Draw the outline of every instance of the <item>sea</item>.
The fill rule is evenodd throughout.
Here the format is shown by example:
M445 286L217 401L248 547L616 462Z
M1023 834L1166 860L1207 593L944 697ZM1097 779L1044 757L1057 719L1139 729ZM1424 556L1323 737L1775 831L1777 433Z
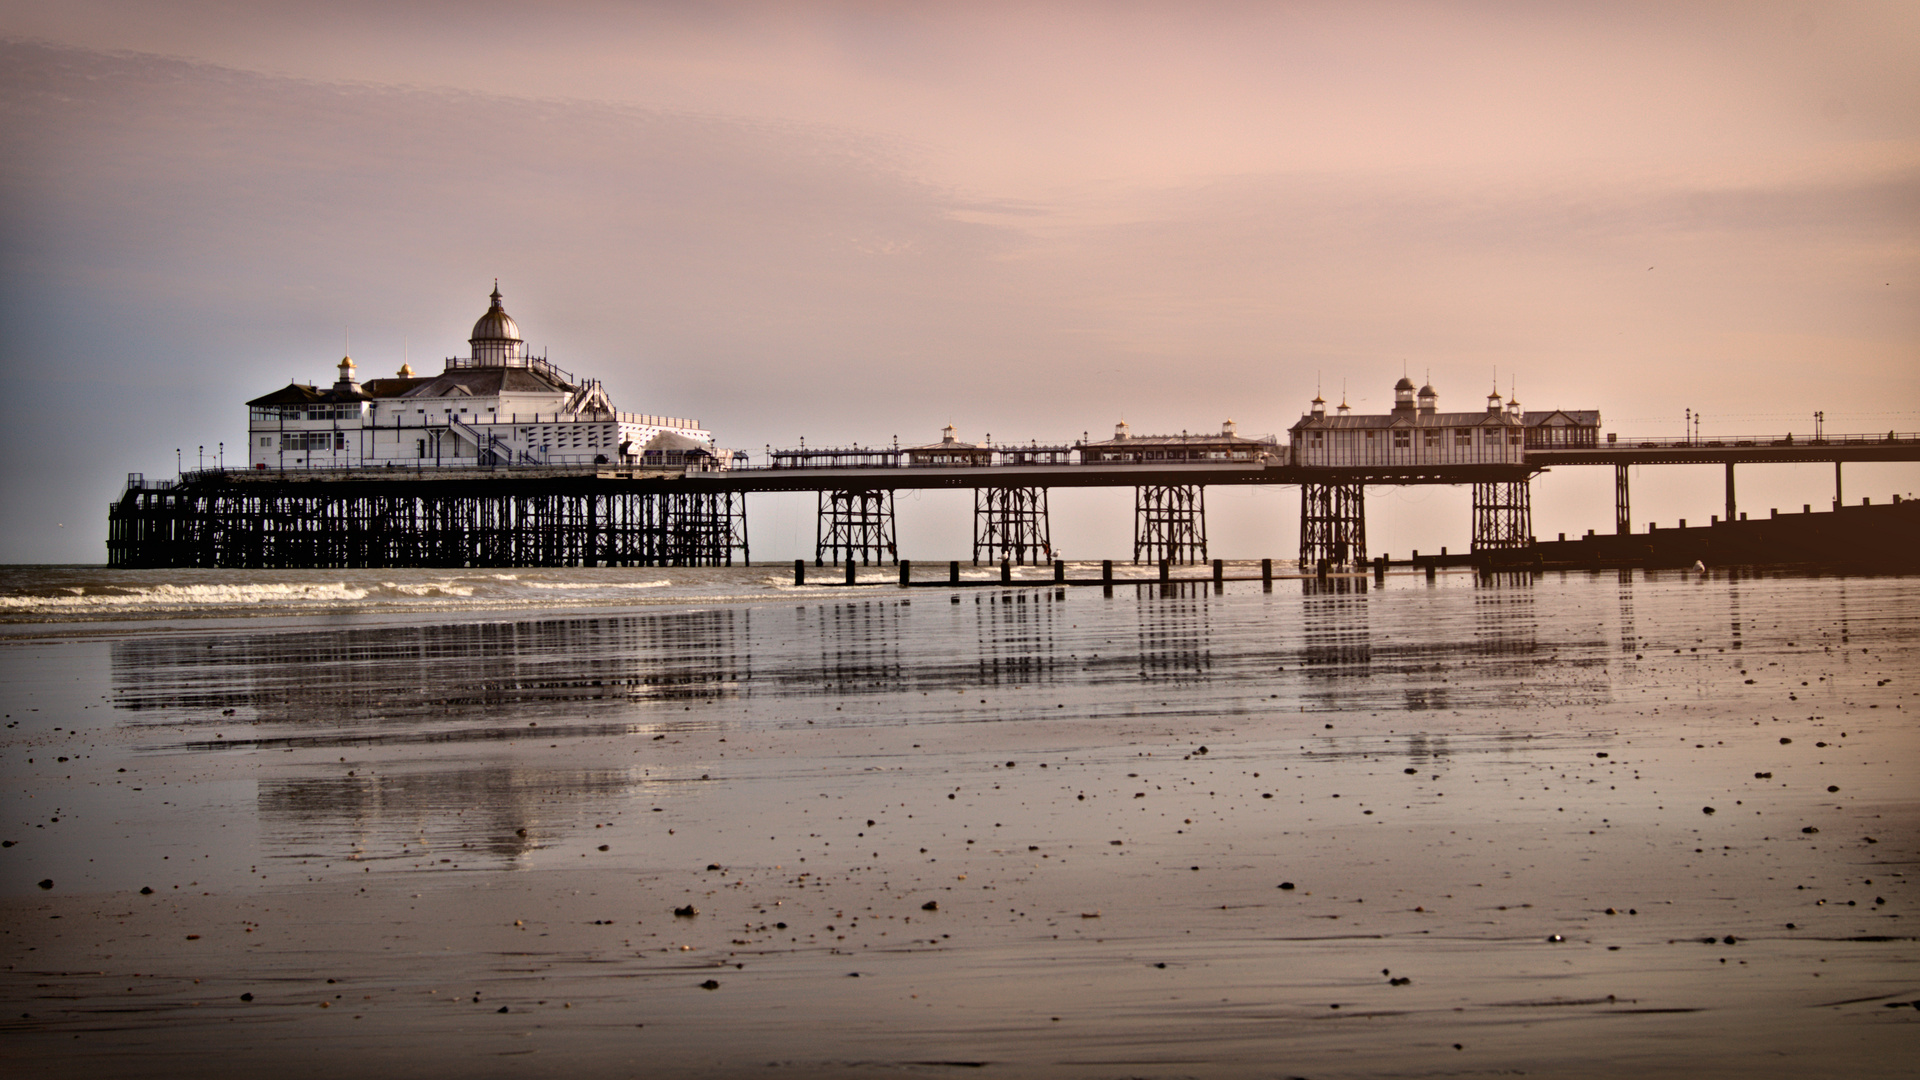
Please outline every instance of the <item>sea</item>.
M203 1075L210 1068L323 1074L378 1063L415 1075L914 1075L986 1070L1003 1076L1910 1075L1919 1003L1920 863L1920 577L1637 570L1261 577L1258 563L1158 571L1123 563L1109 588L1091 562L1053 571L925 568L904 588L894 567L815 568L796 586L791 566L278 571L0 568L0 898L8 914L0 1018L13 1075Z

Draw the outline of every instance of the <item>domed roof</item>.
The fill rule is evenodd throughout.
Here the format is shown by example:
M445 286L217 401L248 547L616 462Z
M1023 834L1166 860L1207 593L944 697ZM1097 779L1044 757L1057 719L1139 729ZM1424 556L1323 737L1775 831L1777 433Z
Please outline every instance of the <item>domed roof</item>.
M1418 392L1418 396L1423 397L1437 397L1437 391L1429 384L1422 386Z
M1414 385L1408 377L1404 376L1394 386L1394 391L1414 391Z
M501 303L502 297L496 282L490 297L491 306L474 325L469 342L492 341L503 341L518 342L522 340L516 323L504 310Z

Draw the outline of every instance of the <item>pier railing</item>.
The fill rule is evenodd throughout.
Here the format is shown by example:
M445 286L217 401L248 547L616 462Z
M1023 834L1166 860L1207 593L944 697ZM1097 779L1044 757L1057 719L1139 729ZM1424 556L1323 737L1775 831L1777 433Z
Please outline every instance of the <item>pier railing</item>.
M1605 440L1592 447L1568 448L1564 449L1707 449L1776 447L1807 447L1889 445L1920 443L1920 433L1891 431L1881 434L1854 433L1830 435L1800 436L1792 434L1744 435L1731 436L1725 435L1671 438L1667 437L1632 437L1609 433ZM1538 448L1552 450L1563 449L1557 446Z

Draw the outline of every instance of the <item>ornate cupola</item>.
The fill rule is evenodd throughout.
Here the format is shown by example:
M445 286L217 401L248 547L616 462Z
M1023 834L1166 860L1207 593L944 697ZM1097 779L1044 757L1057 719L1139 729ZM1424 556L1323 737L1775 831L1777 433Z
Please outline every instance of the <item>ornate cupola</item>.
M526 366L524 344L516 323L503 309L497 279L491 297L491 306L474 325L470 340L474 366Z
M1397 415L1411 415L1415 409L1415 388L1409 377L1404 376L1394 385L1394 400L1393 413Z
M334 386L334 390L355 393L361 393L361 387L355 378L356 366L350 356L344 356L338 365L339 376Z
M1498 394L1496 387L1488 396L1487 401L1488 402L1487 411L1489 415L1499 415L1502 410L1502 396Z
M1326 401L1317 393L1315 398L1311 400L1309 416L1318 419L1324 419L1326 415Z
M1114 436L1115 440L1124 440L1130 438L1130 426L1126 421L1122 420L1116 423Z
M1437 393L1429 382L1418 390L1418 411L1421 416L1434 416L1437 412Z

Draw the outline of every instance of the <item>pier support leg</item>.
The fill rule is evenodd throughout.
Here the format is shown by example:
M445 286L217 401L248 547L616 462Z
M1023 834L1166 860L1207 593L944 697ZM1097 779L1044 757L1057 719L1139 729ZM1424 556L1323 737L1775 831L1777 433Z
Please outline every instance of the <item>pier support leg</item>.
M1725 464L1725 520L1730 523L1737 520L1736 505L1735 464L1730 461Z
M1156 485L1136 487L1136 500L1134 562L1167 560L1182 564L1193 564L1207 559L1207 549L1204 507L1204 487L1199 485Z
M1844 505L1842 478L1842 462L1835 461L1835 493L1833 503L1836 510Z
M1629 493L1629 466L1625 464L1615 464L1615 475L1616 534L1624 536L1632 532Z
M894 493L890 490L835 490L819 492L816 540L816 562L830 558L834 562L858 560L863 563L879 563L897 559L894 518Z
M1317 567L1321 562L1339 566L1358 565L1366 559L1366 544L1364 510L1364 486L1359 483L1308 483L1301 486L1300 565Z
M973 560L975 565L1010 560L1016 565L1038 564L1051 557L1047 489L1032 487L994 487L975 489Z
M1473 527L1472 548L1475 552L1525 549L1531 542L1530 485L1527 479L1516 481L1481 482L1473 484Z

